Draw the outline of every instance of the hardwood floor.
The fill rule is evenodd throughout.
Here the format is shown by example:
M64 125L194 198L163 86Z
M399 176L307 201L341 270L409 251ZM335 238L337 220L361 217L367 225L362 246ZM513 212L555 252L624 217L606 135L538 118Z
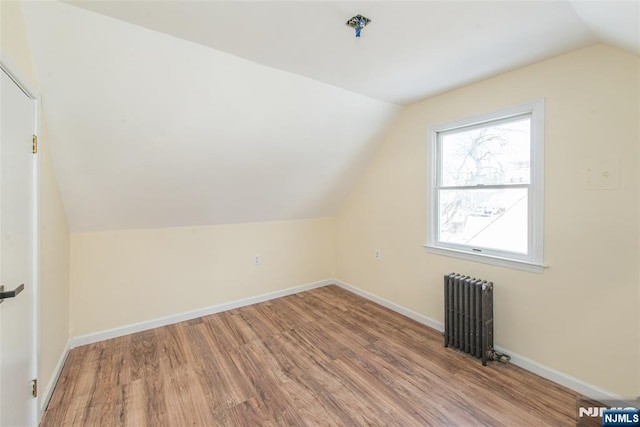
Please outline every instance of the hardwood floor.
M575 426L577 394L514 366L492 363L484 368L477 359L445 347L440 333L335 286L328 286L262 303L78 348L71 351L42 422L41 426L306 426L349 426L354 425L433 426Z

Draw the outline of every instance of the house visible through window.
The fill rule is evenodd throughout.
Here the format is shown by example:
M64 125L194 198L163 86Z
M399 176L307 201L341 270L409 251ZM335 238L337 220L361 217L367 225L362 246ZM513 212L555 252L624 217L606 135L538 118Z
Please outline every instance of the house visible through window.
M430 204L428 248L447 255L460 256L491 263L537 271L542 269L543 137L543 103L542 101L473 118L432 127L430 138L430 168L429 198Z

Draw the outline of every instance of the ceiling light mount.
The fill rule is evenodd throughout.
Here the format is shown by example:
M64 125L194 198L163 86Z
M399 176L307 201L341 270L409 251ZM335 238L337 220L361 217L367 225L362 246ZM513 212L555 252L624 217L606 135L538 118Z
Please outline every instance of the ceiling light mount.
M346 25L351 27L355 29L355 37L359 38L361 33L362 29L371 22L371 20L362 15L359 14L347 20Z

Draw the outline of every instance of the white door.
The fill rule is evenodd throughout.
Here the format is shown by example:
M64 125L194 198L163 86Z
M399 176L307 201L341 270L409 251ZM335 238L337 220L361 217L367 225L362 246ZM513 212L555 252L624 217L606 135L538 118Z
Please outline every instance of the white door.
M34 102L2 71L0 90L0 284L4 286L5 292L14 290L24 283L24 290L12 298L3 299L0 305L0 427L27 426L35 425L36 404L32 394L32 381L34 372L33 331L34 292L32 272L33 252L32 235L33 207L32 203L33 159L31 144L34 131Z

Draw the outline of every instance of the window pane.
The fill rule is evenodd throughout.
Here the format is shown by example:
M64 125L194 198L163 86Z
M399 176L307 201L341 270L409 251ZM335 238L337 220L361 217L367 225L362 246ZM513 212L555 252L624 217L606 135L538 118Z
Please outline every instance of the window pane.
M444 132L440 134L441 166L441 186L462 186L522 183L528 184L530 180L530 116L509 122L489 125L482 127L464 130Z
M504 189L439 190L440 202L439 206L440 232L439 241L444 242L522 253L527 253L528 228L527 223L528 211L527 207L528 203L527 189L517 188Z

